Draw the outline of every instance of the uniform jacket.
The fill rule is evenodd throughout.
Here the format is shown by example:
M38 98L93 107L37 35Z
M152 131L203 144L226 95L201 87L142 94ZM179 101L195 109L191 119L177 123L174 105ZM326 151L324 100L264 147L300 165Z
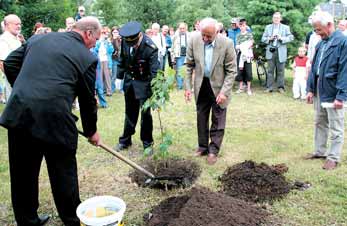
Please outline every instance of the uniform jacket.
M226 108L229 101L231 97L231 91L234 79L237 75L236 60L235 50L233 44L231 40L221 35L217 35L215 41L215 46L213 52L213 56L211 68L211 72L210 83L215 96L217 96L221 92L228 97L227 101L220 107ZM186 59L187 69L187 75L185 79L185 90L191 90L192 86L192 75L194 69L195 71L194 88L195 100L197 100L202 83L204 74L204 42L203 44L201 33L197 33L191 37L188 46Z
M312 93L317 94L317 80L319 80L318 85L320 101L323 102L332 102L336 99L342 101L347 101L347 38L339 31L335 31L328 39L320 66L319 74L318 78L317 76L320 54L317 55L318 51L322 48L322 41L319 42L316 47L316 53L313 59L311 72L310 72L307 83L307 91Z
M96 101L94 97L96 59L85 46L81 36L75 32L66 32L62 33L52 33L44 35L36 35L31 38L21 47L10 54L4 62L4 68L8 80L13 87L12 93L5 109L0 119L0 125L10 129L23 129L28 131L35 137L51 144L63 145L71 149L76 149L78 135L75 123L77 117L72 114L72 103L77 95L79 99L80 109L83 129L86 136L92 136L96 131L97 112Z
M133 58L131 58L130 53L130 48L124 40L122 42L121 49L121 53L119 61L117 76L118 79L124 79L124 85L123 87L125 94L131 85L132 85L134 89L136 99L145 99L151 96L151 81L156 75L159 67L158 56L158 49L150 38L143 33L143 38L139 46L136 50Z
M290 31L290 27L286 25L280 23L279 29L279 33L281 37L281 41L278 41L278 46L277 44L279 58L279 62L282 63L286 62L287 58L287 43L288 43L294 40L294 37ZM270 52L271 43L269 40L270 36L271 38L273 34L273 24L268 24L270 25L267 25L261 39L262 42L267 44L266 49L266 59L268 60L272 59L272 52Z

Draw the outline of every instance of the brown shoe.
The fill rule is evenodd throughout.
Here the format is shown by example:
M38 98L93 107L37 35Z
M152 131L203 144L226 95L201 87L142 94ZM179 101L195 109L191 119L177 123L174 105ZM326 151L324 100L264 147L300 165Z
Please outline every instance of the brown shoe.
M325 170L332 170L336 168L338 163L332 160L327 159L322 168Z
M208 154L207 158L207 162L210 166L211 165L215 164L217 160L217 156L214 154L210 153L211 154Z
M202 150L204 149L198 148L197 148L194 154L195 157L200 157L206 155L207 155L207 151Z
M320 159L326 159L326 156L324 156L308 153L310 154L308 154L305 156L304 157L305 160L309 160Z

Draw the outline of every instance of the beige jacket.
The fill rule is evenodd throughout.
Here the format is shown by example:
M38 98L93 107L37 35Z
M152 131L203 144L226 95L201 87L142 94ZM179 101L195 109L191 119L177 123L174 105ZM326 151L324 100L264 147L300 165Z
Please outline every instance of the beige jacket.
M234 80L237 74L236 59L235 49L231 40L218 34L215 40L215 46L213 52L213 56L211 70L211 76L210 80L211 86L215 96L217 97L219 93L223 93L229 99L220 106L222 108L226 108L230 100L231 95L231 91ZM187 74L185 80L185 90L191 90L192 86L192 76L193 70L195 71L194 84L194 90L195 100L197 100L202 83L204 74L204 42L203 44L201 33L196 33L190 37L188 44L186 60L187 70Z
M173 61L176 57L180 57L181 55L181 54L180 37L179 32L176 32L174 36L173 37L172 41L171 54L172 59ZM190 35L190 33L188 32L186 32L187 38L187 43L189 43Z

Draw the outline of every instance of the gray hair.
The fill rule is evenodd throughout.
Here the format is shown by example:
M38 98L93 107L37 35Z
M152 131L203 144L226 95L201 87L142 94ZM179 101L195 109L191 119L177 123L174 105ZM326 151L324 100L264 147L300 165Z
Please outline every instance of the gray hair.
M3 22L4 20L4 24L6 27L8 23L18 20L20 21L20 19L17 15L13 14L8 14L10 15L5 16Z
M218 21L212 18L208 17L206 18L205 18L201 20L199 25L201 30L206 28L207 27L214 26L217 32L218 28Z
M331 14L327 12L319 11L315 13L312 17L312 24L316 23L320 23L323 26L327 26L329 22L330 23L334 24L334 20Z
M280 16L282 19L282 16L280 12L276 12L272 15L275 16Z
M84 31L91 30L94 34L99 31L100 31L102 27L101 26L100 22L99 22L98 18L91 16L86 16L88 17L84 17L79 20L74 24L73 28L77 30Z
M153 29L161 30L160 29L160 25L157 23L153 23L151 27Z

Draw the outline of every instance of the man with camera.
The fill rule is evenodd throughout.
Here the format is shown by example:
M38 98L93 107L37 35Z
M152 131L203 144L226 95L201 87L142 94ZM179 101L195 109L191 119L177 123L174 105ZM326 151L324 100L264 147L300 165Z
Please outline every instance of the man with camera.
M266 58L268 61L268 73L267 82L266 86L267 88L265 92L273 92L274 72L276 68L277 85L279 93L284 93L285 89L284 84L284 75L285 63L287 59L287 43L288 43L294 40L294 37L290 31L290 27L281 23L282 18L280 12L275 12L273 15L273 23L266 26L264 33L263 33L261 41L267 44L266 51Z
M176 32L172 40L172 42L171 57L175 66L177 87L179 90L183 89L183 77L181 74L180 70L184 64L185 60L187 47L190 36L190 35L187 30L187 24L183 22L180 22L178 26L178 32Z

